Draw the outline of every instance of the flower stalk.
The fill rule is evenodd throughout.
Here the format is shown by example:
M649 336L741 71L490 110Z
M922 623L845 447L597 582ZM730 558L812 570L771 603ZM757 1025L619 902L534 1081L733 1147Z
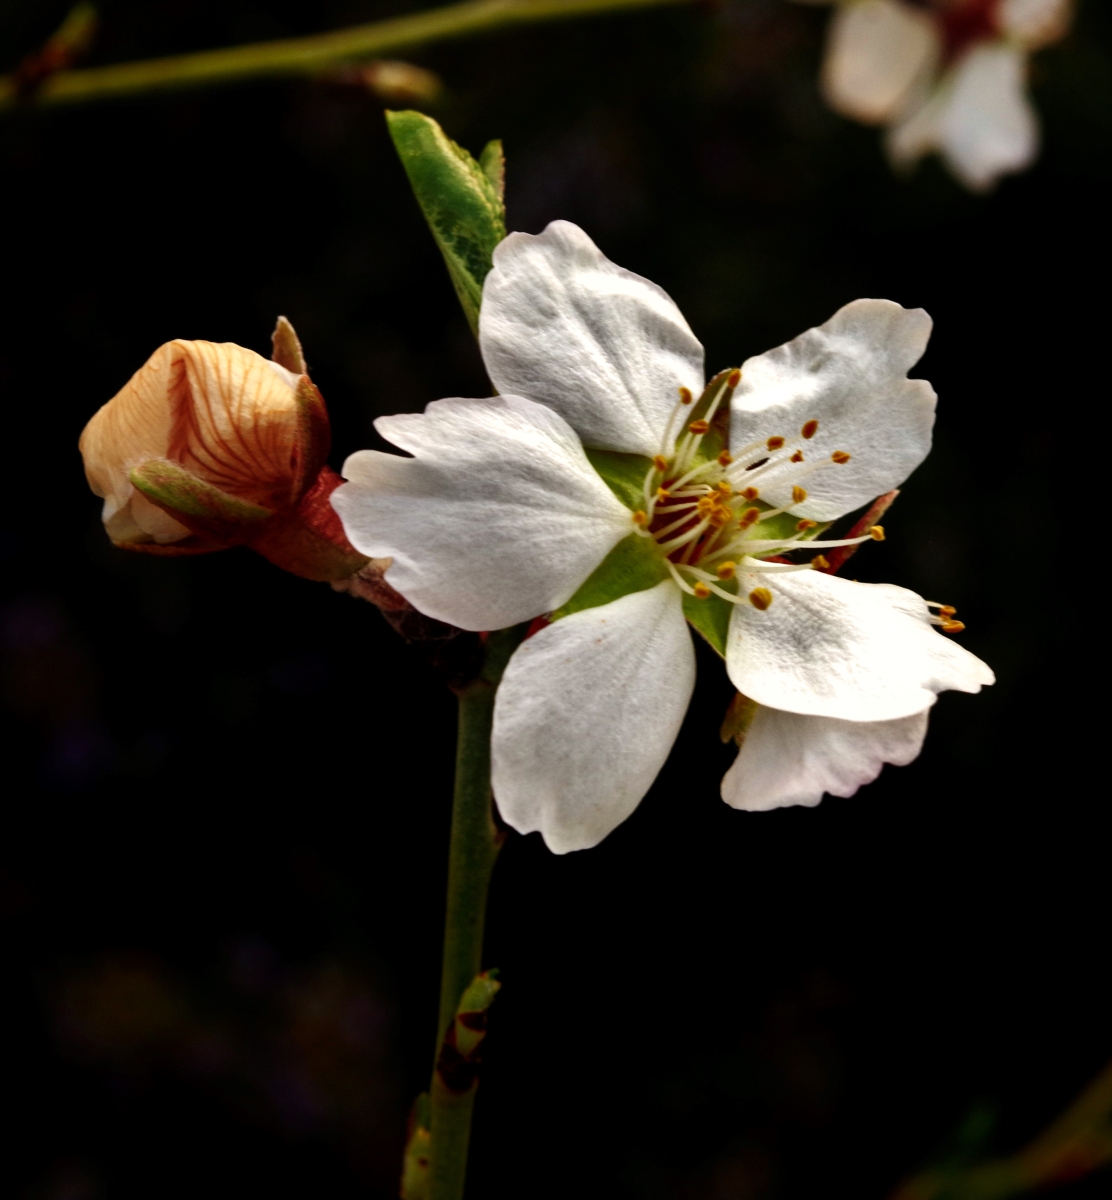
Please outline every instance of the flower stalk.
M30 97L17 75L0 76L0 111L22 103L41 105L76 103L168 89L226 83L265 77L309 76L339 66L445 40L520 25L622 10L680 3L685 0L464 0L464 2L344 29L307 36L77 70L61 70L42 80Z
M427 1200L460 1200L463 1194L472 1114L477 1083L474 1072L464 1081L445 1067L445 1048L459 1016L466 1016L460 1002L479 983L487 898L491 875L504 835L493 822L490 749L495 693L506 663L526 630L516 627L487 635L483 667L478 677L457 689L458 711L457 753L449 857L447 904L436 1052L430 1095L431 1141Z

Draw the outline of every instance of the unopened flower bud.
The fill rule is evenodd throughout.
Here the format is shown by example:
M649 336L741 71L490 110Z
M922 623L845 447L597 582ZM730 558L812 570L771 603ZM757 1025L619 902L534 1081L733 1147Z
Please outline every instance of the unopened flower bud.
M235 344L177 340L162 345L119 393L96 413L82 433L80 447L91 489L105 500L101 517L113 543L131 549L162 554L200 553L246 543L289 571L314 579L339 579L352 574L367 561L348 544L326 498L340 480L324 465L331 435L324 401L305 373L297 337L283 317L275 333L275 362Z

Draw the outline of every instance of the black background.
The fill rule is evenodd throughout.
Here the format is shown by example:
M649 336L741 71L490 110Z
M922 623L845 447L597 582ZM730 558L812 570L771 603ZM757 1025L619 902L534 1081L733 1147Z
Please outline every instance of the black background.
M927 307L937 328L921 370L942 396L935 448L853 570L959 606L967 645L996 668L1000 683L980 696L944 695L921 760L820 809L736 814L716 794L730 756L715 735L730 690L710 653L676 752L638 812L597 850L554 858L535 837L511 836L495 874L486 958L504 972L478 1110L471 1196L750 1200L882 1197L973 1114L998 1111L992 1149L1013 1150L1048 1121L1112 1054L1103 573L1112 37L1107 6L1089 0L1070 39L1036 59L1033 86L1046 131L1041 163L988 198L967 195L934 162L900 180L883 163L876 134L827 113L813 87L827 12L770 0L739 0L716 7L638 13L458 42L418 55L450 89L436 116L467 147L505 138L510 228L537 231L557 216L581 222L610 257L667 287L721 369L789 338L861 294ZM373 417L487 389L478 355L384 131L379 99L308 81L262 84L3 117L3 602L2 1081L7 1103L3 1193L40 1200L393 1196L406 1108L427 1077L435 1009L454 719L452 698L369 606L282 573L245 551L161 561L111 549L75 450L82 424L170 337L234 341L265 352L277 312L293 319L334 417L334 464L373 441ZM105 0L96 62L321 30L400 11L385 4ZM18 0L0 16L2 61L10 68L58 24L66 5ZM1108 1176L1072 1186L1071 1198L1106 1195Z

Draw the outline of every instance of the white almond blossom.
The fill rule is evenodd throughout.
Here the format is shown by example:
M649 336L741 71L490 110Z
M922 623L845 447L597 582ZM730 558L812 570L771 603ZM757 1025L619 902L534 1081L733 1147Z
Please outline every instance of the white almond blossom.
M493 788L503 818L521 833L539 830L555 853L594 846L633 812L665 761L684 717L696 675L689 621L723 654L731 681L758 708L737 761L723 781L723 798L738 808L818 803L824 791L845 796L876 776L884 762L905 763L917 756L936 694L947 689L975 692L994 678L984 664L935 629L957 627L946 610L898 587L855 583L824 573L823 549L848 544L814 537L824 524L859 508L904 480L929 451L935 396L928 382L906 378L929 338L930 318L885 300L857 300L819 327L704 384L703 349L671 298L656 285L610 262L578 226L556 221L539 236L513 234L499 245L483 293L479 341L496 397L433 401L423 414L379 418L377 431L411 458L365 450L349 457L333 501L351 541L366 555L392 559L386 579L423 613L466 629L489 630L549 616L512 656L497 693L492 749ZM805 547L813 562L785 560Z
M1038 121L1026 93L1028 57L1032 51L1063 36L1071 20L1071 0L833 0L838 6L830 25L822 79L825 98L837 111L860 121L888 126L887 149L895 165L908 166L930 152L939 152L955 175L972 190L988 190L1001 175L1022 170L1034 160L1038 149Z

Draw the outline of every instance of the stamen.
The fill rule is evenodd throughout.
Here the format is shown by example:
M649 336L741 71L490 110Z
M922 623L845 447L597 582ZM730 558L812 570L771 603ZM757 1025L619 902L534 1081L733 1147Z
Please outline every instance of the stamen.
M678 390L680 401L683 405L690 405L693 401L693 393L685 386L680 386Z
M807 490L799 486L793 486L792 491L792 499L794 504L798 504L807 499L808 494Z
M632 520L635 525L640 526L644 525L648 519L647 513L643 510L638 510L632 513Z
M655 468L659 473L664 474L668 466L668 460L662 455L656 455L653 460L653 464Z
M942 632L952 634L963 632L966 627L964 623L960 621L955 621L951 620L943 623L941 627Z
M678 586L686 593L690 595L694 595L694 589L681 575L673 563L666 558L665 564L671 573Z
M817 527L818 522L808 519L802 519L796 523L796 527L797 531L804 532L812 528Z
M957 610L955 607L947 605L939 605L939 615L943 617L950 618L956 615Z
M791 455L790 461L793 463L799 463L804 461L804 456L802 450L798 450Z
M717 486L722 495L729 498L733 493L732 487L728 481L723 480L719 482Z
M771 605L773 598L772 594L767 588L759 587L748 593L748 599L751 604L760 611L766 611Z
M849 453L842 451L834 451L831 456L832 461L837 464L842 465L850 461L851 457Z
M755 500L759 497L759 489L755 487L746 487L740 494L744 499L751 502Z
M872 539L876 541L881 542L885 540L885 532L883 527L879 525L874 525L869 529L869 534Z
M830 564L824 555L820 554L811 559L811 565L814 569L823 570L829 570Z
M688 427L691 433L698 435L703 435L707 433L710 427L708 421L704 419L700 419L690 423Z
M704 583L700 581L695 583L691 593L698 599L707 599L711 594L711 589Z
M661 551L666 555L682 546L693 542L702 536L710 522L705 518L689 531L669 541L660 544ZM681 523L687 519L683 518Z
M728 561L720 564L717 568L716 573L719 579L725 581L734 578L736 571L736 563L732 561Z
M657 488L656 497L658 501L663 501L671 497L671 493L665 488L661 486Z
M785 442L785 438L778 436L768 437L766 444L769 451L774 451L782 448Z
M760 514L760 510L754 507L747 509L739 520L738 524L741 529L747 529L759 520Z
M804 439L810 439L814 437L818 427L818 423L817 419L811 419L804 424L801 430L801 434Z
M734 460L728 451L724 450L719 455L717 460L721 466L725 468L732 464Z

